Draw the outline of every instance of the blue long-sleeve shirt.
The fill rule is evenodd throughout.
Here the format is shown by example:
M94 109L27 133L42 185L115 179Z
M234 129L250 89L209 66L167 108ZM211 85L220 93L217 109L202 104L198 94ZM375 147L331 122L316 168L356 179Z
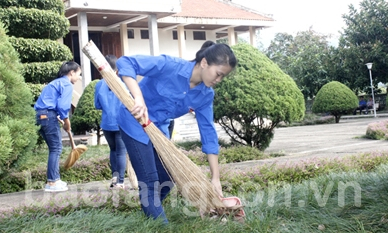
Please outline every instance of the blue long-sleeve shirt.
M196 63L166 55L156 56L149 56L139 55L137 56L124 56L118 59L116 64L119 71L119 77L126 76L134 78L138 75L144 76L139 85L148 109L149 118L164 134L168 135L168 126L171 119L177 118L189 112L190 109L195 110L197 123L200 131L202 146L202 151L207 154L218 154L219 149L217 133L213 121L213 107L214 91L211 87L207 87L202 83L191 89L190 88L190 80L195 64ZM125 133L142 143L149 143L149 138L142 127L122 103L117 118L119 125Z
M45 110L43 109L51 110L55 110L62 120L68 118L68 115L71 105L73 89L73 85L72 84L67 76L63 76L52 81L47 85L43 89L37 101L34 106L34 110Z
M118 109L120 105L120 101L110 89L107 84L105 80L101 80L96 84L95 89L94 100L95 108L102 110L102 117L101 121L100 126L103 130L114 131L118 131L119 129L116 118L117 116Z

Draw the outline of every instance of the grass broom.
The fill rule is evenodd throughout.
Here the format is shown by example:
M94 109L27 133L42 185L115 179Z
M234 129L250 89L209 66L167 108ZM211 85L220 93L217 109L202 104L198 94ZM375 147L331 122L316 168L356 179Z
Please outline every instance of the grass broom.
M84 145L80 145L76 146L73 139L72 134L71 132L67 132L68 134L68 135L72 149L66 160L64 164L64 168L67 169L71 168L84 152L87 151L88 148ZM62 120L58 118L58 120L62 125L64 124L63 120Z
M185 155L151 122L138 122L144 126L144 129L150 138L160 158L170 175L173 181L184 198L190 201L193 206L197 207L200 211L209 212L212 210L224 210L228 208L222 202L212 185L196 164L195 164ZM127 109L131 109L134 105L134 101L130 95L123 82L120 82L115 73L99 50L91 40L83 47L82 51L92 62L104 78L109 87L126 107Z
M131 184L132 188L137 190L138 188L138 184L137 177L135 173L130 160L128 155L126 155L126 169L129 180Z

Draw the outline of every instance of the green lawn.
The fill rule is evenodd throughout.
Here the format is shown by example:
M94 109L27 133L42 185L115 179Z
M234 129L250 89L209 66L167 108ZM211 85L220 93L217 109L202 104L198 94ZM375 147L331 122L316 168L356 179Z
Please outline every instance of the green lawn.
M286 232L388 232L388 181L388 165L380 165L372 172L359 172L333 173L306 180L297 184L287 183L249 192L239 192L238 196L242 198L245 205L246 219L244 224L232 221L222 222L218 220L201 219L196 211L185 204L185 201L179 198L175 200L176 195L171 195L164 204L170 224L166 226L157 221L146 219L139 208L136 199L124 203L127 193L120 192L120 202L111 198L103 201L99 207L93 207L89 204L81 203L76 207L69 206L68 208L56 209L49 205L41 208L36 207L19 209L0 217L0 232L146 232Z

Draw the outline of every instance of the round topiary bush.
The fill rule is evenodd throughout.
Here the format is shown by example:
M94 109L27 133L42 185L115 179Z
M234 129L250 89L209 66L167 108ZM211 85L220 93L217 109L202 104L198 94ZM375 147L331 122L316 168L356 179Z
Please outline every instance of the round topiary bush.
M83 134L87 131L96 130L97 132L97 139L99 145L100 143L100 129L101 131L100 124L102 115L102 111L95 108L94 101L94 97L96 84L101 80L94 80L87 85L82 94L73 115L71 117L72 129L75 134Z
M65 16L49 10L28 9L16 7L10 7L8 8L0 8L0 19L5 25L8 31L7 35L12 35L17 37L58 40L56 39L62 38L69 32L69 28L70 24L68 20Z
M257 49L250 45L246 44L238 44L232 47L232 48L238 60L238 64L235 71L233 72L215 87L214 112L215 119L222 127L231 138L233 142L254 147L264 151L269 145L274 135L274 128L281 122L289 123L303 118L305 109L304 97L291 77L286 74L274 63L267 57Z
M358 99L352 90L343 84L337 81L333 81L324 85L318 92L315 98L312 109L313 113L328 113L334 116L336 123L338 123L342 115L347 114L351 112L358 107Z
M26 82L30 82L36 84L41 84L48 83L50 82L56 78L59 70L63 62L59 61L50 61L48 62L40 62L24 63L23 66L24 77Z
M50 10L62 15L63 15L65 11L63 1L61 0L3 0L1 1L0 2L0 7L4 8L13 7L34 8L41 10Z
M71 60L73 56L71 52L67 46L56 41L47 39L30 39L22 38L10 37L10 42L15 49L20 55L21 63L33 62L37 62L60 61L66 61Z
M71 60L73 56L69 48L56 40L64 37L69 31L70 24L64 13L64 2L61 0L0 0L0 21L5 25L8 35L13 37L9 40L19 54L19 57L23 65L22 73L26 82L30 82L36 84L43 84L52 81L57 75L57 73L63 61Z

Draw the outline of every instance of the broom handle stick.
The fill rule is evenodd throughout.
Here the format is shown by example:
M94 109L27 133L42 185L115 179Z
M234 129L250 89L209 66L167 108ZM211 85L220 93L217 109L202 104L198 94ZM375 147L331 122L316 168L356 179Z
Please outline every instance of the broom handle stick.
M71 146L73 150L76 148L73 138L72 133L71 132L67 132L70 140Z
M72 149L74 150L76 147L73 139L72 134L71 132L67 132L68 134L69 139L71 144ZM64 121L59 118L59 115L57 118L59 122L63 125L64 125Z

